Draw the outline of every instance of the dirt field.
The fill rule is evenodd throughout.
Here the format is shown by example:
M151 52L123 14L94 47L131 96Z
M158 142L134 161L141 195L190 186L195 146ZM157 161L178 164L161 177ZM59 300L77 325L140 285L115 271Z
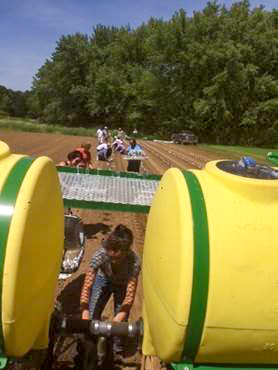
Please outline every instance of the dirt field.
M85 255L78 271L65 281L59 281L57 291L57 297L61 300L64 309L67 314L80 316L79 307L79 295L85 272L92 254L96 249L101 241L109 231L113 229L118 223L123 223L133 231L135 240L133 248L140 256L142 256L147 215L142 214L113 212L108 212L74 209L73 212L81 217L85 225L86 241ZM51 157L55 163L65 159L68 152L77 146L82 142L88 142L92 144L91 154L92 152L93 163L96 168L101 168L124 171L127 165L126 161L122 158L120 154L116 154L110 163L96 161L95 156L96 141L95 138L57 135L53 134L45 134L23 133L4 131L0 131L0 140L5 141L10 147L12 152L22 154L27 154L33 156L40 156L45 155ZM166 169L171 167L175 167L183 169L198 168L202 168L210 160L219 159L219 155L214 155L210 153L193 146L185 146L173 144L145 141L139 141L147 155L148 159L144 161L143 167L143 171L154 174L163 174ZM141 283L140 281L137 291L136 299L132 310L130 320L137 320L141 315L141 311L143 295ZM120 364L119 368L132 370L140 368L140 355L138 355L126 359L124 363ZM112 304L110 303L104 313L105 316L111 317L112 311ZM63 360L70 366L71 355L70 351ZM57 368L62 368L66 363L61 364Z

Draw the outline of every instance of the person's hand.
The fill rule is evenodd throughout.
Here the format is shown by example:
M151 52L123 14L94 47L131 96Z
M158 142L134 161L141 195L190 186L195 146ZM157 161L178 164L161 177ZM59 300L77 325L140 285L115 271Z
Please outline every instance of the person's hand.
M121 322L125 320L127 314L125 313L127 312L119 312L119 313L115 315L112 321L115 322Z
M90 318L89 310L88 309L84 309L82 312L82 320L89 320Z

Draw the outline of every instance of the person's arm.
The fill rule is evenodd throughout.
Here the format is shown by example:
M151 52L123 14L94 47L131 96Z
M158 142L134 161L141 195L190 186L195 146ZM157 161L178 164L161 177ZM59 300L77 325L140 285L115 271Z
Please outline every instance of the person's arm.
M80 303L82 319L85 320L89 320L89 303L92 286L95 280L96 274L96 272L91 268L90 267L86 273L80 297Z
M114 322L120 322L125 320L133 304L135 297L138 280L138 276L129 278L127 285L125 297L121 306L121 308L119 312L114 316L113 321Z
M86 168L92 169L94 168L92 163L91 161L91 157L92 156L88 157L83 160L85 167Z
M62 161L58 163L57 166L67 166L67 165L66 161Z
M93 165L91 159L91 155L90 151L87 151L86 154L86 167L90 168L88 169L93 169Z

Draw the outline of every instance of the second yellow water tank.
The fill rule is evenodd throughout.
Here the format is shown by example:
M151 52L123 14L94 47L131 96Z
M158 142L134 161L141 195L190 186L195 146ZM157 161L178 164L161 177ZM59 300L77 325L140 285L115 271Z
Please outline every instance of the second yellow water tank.
M144 319L144 331L143 354L156 354L165 362L179 361L203 364L207 363L252 364L278 364L278 178L257 178L232 170L237 163L228 161L214 161L207 164L203 170L192 170L183 172L177 169L169 169L164 175L153 200L148 219L143 257Z

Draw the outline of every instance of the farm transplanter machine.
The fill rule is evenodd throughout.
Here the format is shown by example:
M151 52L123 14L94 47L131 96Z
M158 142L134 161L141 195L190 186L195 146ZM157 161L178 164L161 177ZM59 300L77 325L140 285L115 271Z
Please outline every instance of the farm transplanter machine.
M110 323L94 322L90 325L79 320L74 322L54 312L53 305L55 288L63 254L64 230L64 205L97 209L149 212L146 232L143 259L143 287L144 291L143 314L143 355L156 355L172 369L227 369L244 368L255 369L278 368L278 244L277 240L278 220L278 182L276 168L267 171L263 166L239 166L237 162L224 160L209 162L204 169L183 171L173 168L166 171L162 178L97 171L78 173L57 171L52 161L45 157L35 159L10 153L9 147L0 141L0 169L1 289L1 346L3 367L8 357L21 357L32 349L48 349L48 363L50 367L53 344L50 333L53 328L66 332L89 332L94 335L141 335L142 328L138 323L115 326ZM83 354L88 360L82 368L93 368L98 365L92 362L89 350ZM103 187L96 186L94 191L88 192L98 181ZM127 192L121 191L125 185Z

